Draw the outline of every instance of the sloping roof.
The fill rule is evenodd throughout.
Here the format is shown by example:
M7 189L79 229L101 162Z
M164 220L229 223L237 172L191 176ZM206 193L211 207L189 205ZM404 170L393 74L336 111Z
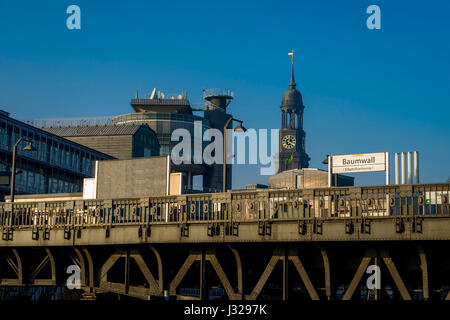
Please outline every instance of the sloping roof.
M53 134L63 137L88 136L105 136L128 135L132 135L136 133L142 126L147 126L151 131L151 129L148 125L145 124L141 125L124 125L116 126L118 125L110 126L96 126L74 127L59 127L41 128L44 130Z

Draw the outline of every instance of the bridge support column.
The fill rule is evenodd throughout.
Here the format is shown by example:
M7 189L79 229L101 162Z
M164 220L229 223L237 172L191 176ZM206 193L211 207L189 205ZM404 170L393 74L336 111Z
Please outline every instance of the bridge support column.
M117 261L124 254L123 250L116 250L114 254L111 255L103 265L101 269L99 285L100 289L101 289L118 293L126 293L125 289L124 284L111 282L107 280L107 274L108 272Z
M198 252L200 251L194 249L190 249L190 251L189 255L170 284L170 289L169 287L170 295L176 295L176 291L179 285L189 269L196 260L201 260L201 252Z
M351 282L342 299L343 300L349 300L352 298L353 294L361 280L361 279L367 268L372 258L376 257L376 251L373 249L366 249L365 255L364 256L354 276L351 281Z
M17 265L16 269L17 271L16 273L18 278L17 281L19 285L22 285L23 283L23 268L21 259L19 254L15 248L13 248L12 251L16 259Z
M130 250L131 249L127 248L125 250L125 259L124 278L124 285L125 293L127 293L128 295L129 289L129 282L130 264Z
M150 294L162 295L163 289L155 279L141 255L139 250L119 249L109 257L107 261L102 265L100 280L100 289L123 294L127 294L144 299L148 299ZM134 259L138 267L144 276L150 288L144 288L130 285L129 277L130 271L130 259ZM111 282L107 280L107 273L120 258L124 258L124 283ZM162 279L158 280L162 282Z
M87 259L88 267L88 279L87 284L89 287L89 292L92 292L94 287L94 270L93 261L91 256L87 248L85 247L82 248L82 249Z
M158 266L158 283L160 292L162 293L164 289L163 286L163 266L161 257L159 253L154 246L150 245L149 246L150 248L154 254L156 258Z
M46 255L45 257L32 273L31 276L32 284L35 285L53 286L56 285L56 269L55 260L49 248L45 248ZM51 273L51 278L49 279L36 279L36 277L40 272L48 263L50 263Z
M8 279L4 278L4 279L0 278L0 284L3 285L8 285L19 286L23 285L23 271L22 262L20 256L18 252L15 248L11 249L16 261L14 261L11 257L7 256L5 256L7 262L18 278L14 279Z
M265 284L276 265L279 260L283 258L282 251L278 248L273 249L273 254L267 265L265 269L250 295L246 295L245 299L248 300L256 300Z
M206 286L206 276L205 268L206 270L205 261L205 249L202 248L201 250L200 261L200 300L207 300L208 298L208 294Z
M288 277L287 271L288 265L288 261L292 261L298 272L312 300L319 300L318 295L298 255L298 251L294 248L288 249L287 254L285 248L273 248L273 254L264 271L254 288L251 294L246 296L246 300L256 300L264 286L274 269L276 265L280 260L283 261L283 299L288 299L288 287L287 283Z
M289 288L288 276L289 264L289 257L286 249L282 249L284 254L282 258L283 266L283 294L282 299L284 300L288 300Z
M367 249L365 254L348 288L343 297L343 300L349 300L352 298L353 294L360 282L363 275L366 271L369 264L373 259L377 259L377 253L374 248ZM411 300L411 297L396 267L386 248L379 249L381 253L380 255L397 287L400 293L403 300Z
M411 300L411 297L398 271L392 259L389 255L388 250L384 248L384 249L381 250L381 254L382 258L388 269L396 285L399 290L403 300Z
M326 291L327 300L331 300L331 278L330 265L328 255L326 251L322 246L318 245L317 246L320 251L322 256L324 269L325 279L325 293Z
M79 265L81 272L81 284L83 287L88 286L86 275L86 268L85 261L81 252L79 249L80 248L75 247L74 250L76 254L77 258L78 259L71 259L78 265Z
M425 300L429 300L429 288L428 271L426 255L421 245L417 245L417 246L419 253L421 264L422 279L422 283L423 295Z
M298 250L296 249L289 249L289 260L293 262L306 288L312 300L319 300L319 297L301 261L299 257L298 256Z
M209 261L214 269L230 300L235 300L242 299L242 266L238 252L234 249L232 249L238 265L238 293L235 292L222 266L217 258L215 249L195 249L191 249L189 255L170 284L170 295L176 295L176 291L179 285L190 268L195 261L200 261L200 299L207 299L207 289L205 281L206 269L206 262Z
M238 291L236 295L236 299L238 300L242 300L244 296L243 293L243 271L241 259L239 253L235 248L230 245L228 245L234 256L236 261L238 289Z

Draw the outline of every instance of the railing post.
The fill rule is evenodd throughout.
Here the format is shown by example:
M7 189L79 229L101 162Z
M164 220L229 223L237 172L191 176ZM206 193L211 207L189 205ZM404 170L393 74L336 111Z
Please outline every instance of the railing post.
M305 189L303 190L303 194L304 200L303 198L304 203L306 200L306 208L304 205L304 215L305 219L310 219L312 218L311 207L313 205L314 201L314 189Z
M412 185L400 185L399 187L400 199L405 199L405 204L401 203L400 205L401 211L401 215L404 216L412 216L412 207L413 201L412 197L413 195L412 190Z
M350 191L350 202L351 206L350 211L350 216L353 218L358 218L360 209L358 205L358 200L361 200L362 196L362 190L359 186L359 188L351 188Z

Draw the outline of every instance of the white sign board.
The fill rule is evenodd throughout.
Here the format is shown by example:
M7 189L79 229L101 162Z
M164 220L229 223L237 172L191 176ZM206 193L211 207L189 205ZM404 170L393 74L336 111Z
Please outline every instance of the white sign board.
M332 156L331 162L332 164L331 173L344 173L363 172L386 171L386 153L382 153L355 154L351 155L342 155Z
M381 153L370 153L362 154L342 155L328 156L328 186L331 187L331 174L348 173L365 172L386 171L386 185L389 185L389 152L383 152Z

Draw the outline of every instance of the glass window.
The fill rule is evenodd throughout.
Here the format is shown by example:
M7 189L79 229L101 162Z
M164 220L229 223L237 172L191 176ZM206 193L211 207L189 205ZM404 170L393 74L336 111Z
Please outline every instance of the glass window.
M71 159L70 148L68 147L66 147L65 154L66 156L65 161L66 159L65 164L65 166L68 168L72 167L71 166Z
M4 149L6 150L8 146L8 135L7 124L3 122L1 122L0 125L0 148Z
M59 165L60 161L60 154L58 146L58 144L55 144L54 147L54 163L55 165Z
M152 154L151 150L147 148L143 148L144 153L143 156L144 157L151 157L152 155Z

